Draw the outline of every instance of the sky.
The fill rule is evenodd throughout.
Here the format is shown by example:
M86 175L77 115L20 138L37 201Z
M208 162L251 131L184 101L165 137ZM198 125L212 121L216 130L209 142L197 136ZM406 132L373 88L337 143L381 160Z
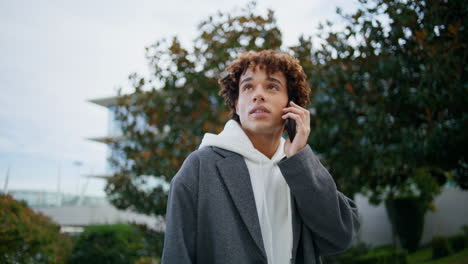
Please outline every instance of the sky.
M127 76L133 73L147 74L147 62L144 57L145 48L163 38L170 39L176 35L184 47L190 50L192 44L198 33L197 24L218 12L227 12L244 7L249 1L200 0L196 1L173 0L169 1L141 0L128 1L116 0L45 1L0 0L0 190L16 190L21 189L55 191L59 190L66 193L104 196L105 181L98 179L88 179L82 175L106 173L107 145L87 140L87 138L105 136L108 130L108 109L88 102L92 99L114 96L120 86L124 91L131 91ZM284 46L296 45L300 35L312 36L317 33L318 23L330 20L338 24L340 20L335 13L336 7L341 7L346 13L355 10L358 0L257 1L257 10L264 15L269 8L275 12L278 26L282 32Z

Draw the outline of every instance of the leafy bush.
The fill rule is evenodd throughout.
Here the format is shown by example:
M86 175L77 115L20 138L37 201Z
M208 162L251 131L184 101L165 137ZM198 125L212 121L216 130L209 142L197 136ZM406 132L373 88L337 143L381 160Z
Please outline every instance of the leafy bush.
M139 258L132 264L153 264L160 263L160 258L148 257L149 256L144 256Z
M329 257L325 258L327 264L328 263L351 263L354 259L358 257L366 254L371 250L370 246L362 242L357 244L357 245L350 248L348 250L341 254L337 256Z
M444 257L450 255L452 252L449 242L447 238L443 236L434 236L432 240L431 247L432 245L432 259L436 259Z
M141 252L145 260L150 258L159 259L162 257L162 253L164 240L164 232L162 232L151 229L147 226L143 224L132 224L142 233L143 237L144 248Z
M465 234L458 234L448 237L448 238L450 245L454 252L457 252L462 250L467 247L468 244L467 237Z
M72 246L70 236L60 233L60 226L56 224L49 218L39 213L36 213L23 202L14 200L10 195L0 194L0 263L4 264L17 263L22 263L26 264L33 263L37 264L46 263L53 264L66 262Z
M372 249L371 246L363 242L360 242L355 246L346 251L348 253L356 256L365 254L369 252Z
M365 255L356 258L353 263L358 264L408 264L407 257L407 251L405 250L396 249L390 246L385 246L383 247L376 248L372 250Z
M372 249L369 249L369 245L361 244L356 247L350 249L344 253L337 256L324 258L324 264L338 264L336 263L344 264L408 264L407 255L408 255L406 250L395 249L394 247L390 246L383 246Z
M159 263L162 252L164 237L163 233L149 228L145 225L133 224L115 224L113 225L102 225L88 226L82 234L76 239L74 248L70 260L70 264L79 263L85 263L89 264L96 263L135 263L140 264Z
M412 252L418 249L420 240L421 239L424 225L424 217L426 209L426 205L425 201L420 199L417 197L407 197L405 198L396 198L391 200L387 200L385 204L386 206L387 212L391 221L392 227L396 233L402 245L402 247Z
M71 264L85 263L90 264L97 263L102 263L125 264L132 263L140 257L139 253L144 247L142 233L136 228L132 226L124 224L115 224L113 225L104 225L88 226L82 234L78 238L74 246L70 261Z

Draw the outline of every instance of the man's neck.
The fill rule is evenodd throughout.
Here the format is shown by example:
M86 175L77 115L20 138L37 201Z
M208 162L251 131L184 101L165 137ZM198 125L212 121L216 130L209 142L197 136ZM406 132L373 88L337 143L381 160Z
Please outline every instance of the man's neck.
M256 134L254 135L244 130L246 134L252 143L255 149L256 149L266 156L270 159L271 159L276 152L278 147L279 146L282 133L281 132L269 134Z

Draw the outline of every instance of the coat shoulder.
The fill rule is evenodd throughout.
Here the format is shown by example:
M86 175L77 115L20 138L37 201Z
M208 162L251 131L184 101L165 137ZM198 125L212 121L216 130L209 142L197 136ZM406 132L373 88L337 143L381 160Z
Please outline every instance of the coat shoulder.
M210 170L210 168L216 166L216 162L224 157L219 152L225 151L215 147L210 146L198 149L190 153L184 161L181 167L171 181L176 182L189 186L194 186L196 182L198 182L199 173L202 171L206 172Z
M189 162L193 162L196 160L197 162L201 162L205 163L206 162L210 162L214 163L218 160L223 157L220 153L220 152L225 151L216 147L210 146L208 147L204 147L200 149L198 149L192 152L187 156L186 161Z

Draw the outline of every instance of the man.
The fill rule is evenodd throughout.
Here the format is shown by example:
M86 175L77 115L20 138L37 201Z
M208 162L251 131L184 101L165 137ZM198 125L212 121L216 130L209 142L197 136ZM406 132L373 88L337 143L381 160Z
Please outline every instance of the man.
M336 254L348 248L359 226L357 209L353 201L338 191L332 177L322 165L307 143L310 132L310 113L304 108L309 102L310 89L307 84L306 77L296 58L270 50L265 51L244 53L228 67L226 76L220 79L221 93L231 110L231 117L220 134L206 134L198 150L190 154L171 182L166 219L166 231L162 263L171 264L179 263L220 264L234 263L239 264L259 263L272 264L299 263L320 263L320 256ZM296 133L291 143L290 137L283 139L282 135L285 130L285 121L289 118L295 121Z

